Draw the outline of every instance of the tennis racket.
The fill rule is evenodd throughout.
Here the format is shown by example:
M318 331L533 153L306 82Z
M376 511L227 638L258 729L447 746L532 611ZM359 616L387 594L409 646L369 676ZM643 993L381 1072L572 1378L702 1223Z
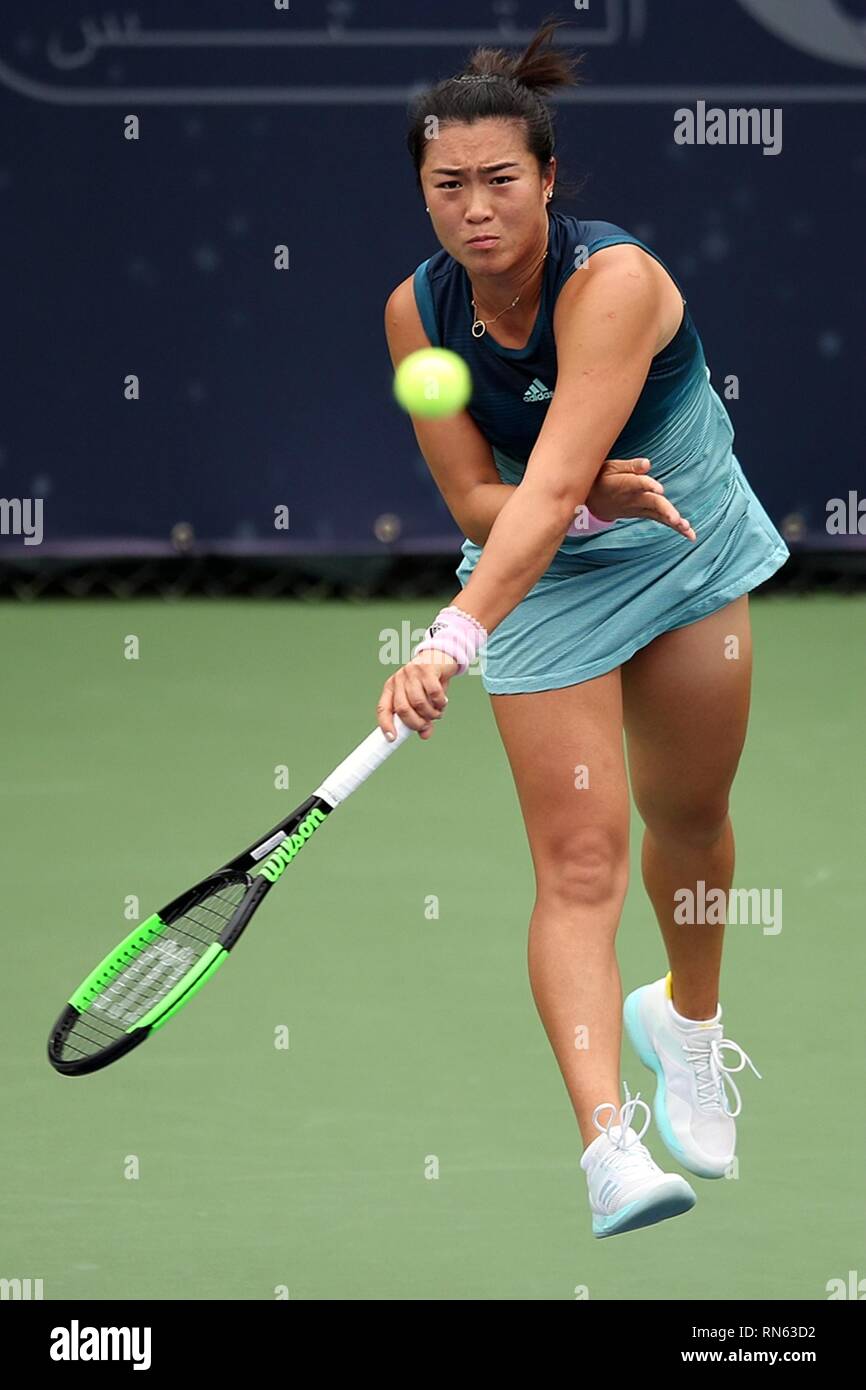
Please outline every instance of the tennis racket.
M97 965L71 997L49 1035L48 1058L58 1072L72 1077L101 1069L130 1052L181 1010L223 963L269 891L330 814L400 746L412 730L394 714L395 741L389 742L378 727L354 749L310 796L259 841L174 899L140 924Z

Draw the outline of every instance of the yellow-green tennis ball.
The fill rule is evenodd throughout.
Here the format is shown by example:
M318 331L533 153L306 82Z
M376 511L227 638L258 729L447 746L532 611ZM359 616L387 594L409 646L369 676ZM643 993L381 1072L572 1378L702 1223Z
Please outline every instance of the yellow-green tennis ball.
M410 354L399 365L394 377L393 389L396 400L409 413L428 418L443 418L456 414L465 407L472 394L471 374L465 360L453 351L436 348L424 348Z

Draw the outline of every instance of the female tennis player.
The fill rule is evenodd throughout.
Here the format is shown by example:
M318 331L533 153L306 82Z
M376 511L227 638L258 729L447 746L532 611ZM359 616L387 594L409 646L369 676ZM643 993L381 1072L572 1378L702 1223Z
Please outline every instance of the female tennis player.
M709 379L703 348L678 283L654 251L617 225L565 215L549 207L557 183L551 112L539 93L575 81L576 60L550 44L559 20L544 22L522 56L478 48L462 73L421 94L410 107L409 148L440 249L389 296L384 321L393 364L429 345L453 349L468 363L475 387L468 408L447 419L411 418L419 446L464 537L456 599L438 614L408 663L384 683L377 723L392 738L394 713L426 739L445 708L449 681L483 653L481 668L525 820L537 891L529 929L528 960L532 992L576 1114L594 1234L603 1238L657 1222L693 1207L695 1193L682 1174L662 1172L641 1140L653 1116L639 1093L619 1105L622 1020L641 1060L657 1074L654 1112L661 1140L680 1165L702 1178L722 1177L734 1157L739 1095L730 1075L752 1061L723 1033L718 993L724 925L678 923L675 893L730 891L735 856L728 798L746 733L752 667L748 593L784 564L789 551L752 490L732 450L733 426ZM627 885L630 808L623 731L632 793L644 825L642 876L663 936L668 972L623 998L614 943Z

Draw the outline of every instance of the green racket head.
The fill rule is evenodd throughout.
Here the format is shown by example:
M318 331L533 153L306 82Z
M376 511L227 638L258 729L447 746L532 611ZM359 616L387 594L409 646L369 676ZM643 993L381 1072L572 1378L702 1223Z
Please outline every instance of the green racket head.
M209 877L139 925L92 971L73 994L51 1032L48 1047L49 1061L63 1075L81 1075L106 1066L139 1044L184 1006L221 964L270 885L265 878L230 870Z

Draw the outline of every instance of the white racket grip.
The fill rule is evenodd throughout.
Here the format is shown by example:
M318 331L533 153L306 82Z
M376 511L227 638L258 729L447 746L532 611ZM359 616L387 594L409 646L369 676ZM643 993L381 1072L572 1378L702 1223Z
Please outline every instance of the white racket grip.
M408 737L414 731L394 713L393 720L396 736L392 743L387 740L382 730L378 727L361 742L330 774L314 793L336 807L361 785Z

